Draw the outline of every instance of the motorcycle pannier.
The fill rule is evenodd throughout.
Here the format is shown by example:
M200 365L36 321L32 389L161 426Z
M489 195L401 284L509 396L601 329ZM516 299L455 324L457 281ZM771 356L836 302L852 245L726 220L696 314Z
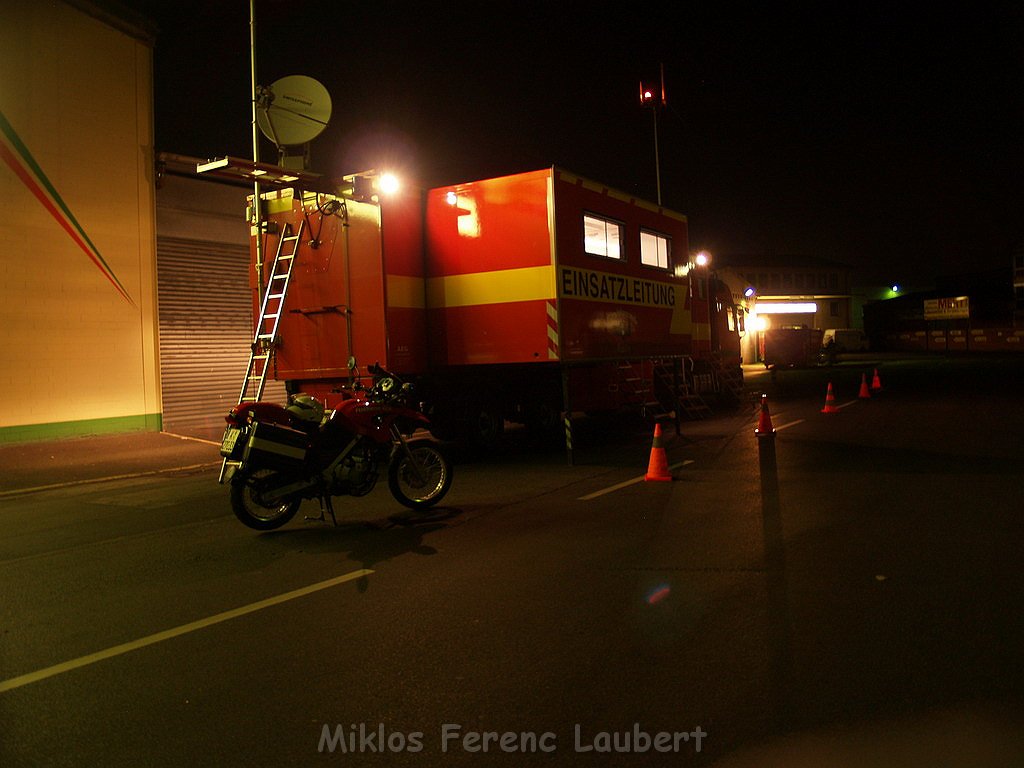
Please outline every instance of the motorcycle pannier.
M304 433L284 426L262 422L258 422L253 425L252 433L246 446L244 460L246 464L252 463L273 468L288 468L300 465L305 462L309 439Z

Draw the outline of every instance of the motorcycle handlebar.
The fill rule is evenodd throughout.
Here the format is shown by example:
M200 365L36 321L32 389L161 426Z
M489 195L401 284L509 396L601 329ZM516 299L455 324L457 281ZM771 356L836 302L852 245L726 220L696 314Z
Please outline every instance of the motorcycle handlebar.
M411 386L403 381L397 376L387 371L376 362L367 366L367 372L374 377L374 382L366 391L366 396L372 400L389 400L408 396L411 392ZM386 381L392 382L390 386L383 386Z

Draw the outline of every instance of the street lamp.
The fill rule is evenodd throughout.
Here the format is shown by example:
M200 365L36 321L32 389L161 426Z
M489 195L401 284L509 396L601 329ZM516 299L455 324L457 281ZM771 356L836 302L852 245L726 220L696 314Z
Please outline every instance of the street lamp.
M712 320L710 274L709 266L712 260L711 254L704 249L691 256L691 262L697 270L696 278L697 284L697 293L696 298L701 298L707 302L707 320L709 331L709 347L712 343L714 334Z

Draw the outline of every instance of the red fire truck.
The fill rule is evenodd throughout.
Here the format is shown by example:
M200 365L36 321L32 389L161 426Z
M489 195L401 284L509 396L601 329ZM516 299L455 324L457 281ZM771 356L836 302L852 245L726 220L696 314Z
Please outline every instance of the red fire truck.
M347 177L344 188L317 192L296 172L269 173L263 165L260 179L288 186L262 193L259 212L251 207L253 267L251 278L257 321L248 381L273 376L286 382L288 391L312 394L331 408L338 387L351 381L354 365L377 363L415 384L440 432L465 434L485 442L499 435L507 421L558 429L567 414L636 407L659 414L706 415L710 398L737 398L742 387L737 316L730 291L705 268L689 262L686 217L555 168L429 189L383 193L376 173ZM213 168L250 177L255 164L225 159ZM244 384L240 400L254 395Z

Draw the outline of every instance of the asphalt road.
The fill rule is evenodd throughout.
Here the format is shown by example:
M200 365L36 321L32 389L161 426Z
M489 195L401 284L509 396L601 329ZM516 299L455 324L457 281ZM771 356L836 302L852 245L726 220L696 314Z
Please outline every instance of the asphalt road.
M996 358L861 359L824 369L751 376L750 390L767 392L775 438L756 438L754 407L685 427L667 440L673 483L640 483L651 451L648 428L623 421L583 429L574 467L556 450L510 449L489 457L463 455L447 505L426 517L402 512L382 488L360 501L338 503L339 528L295 521L276 533L258 534L236 523L210 466L0 496L0 765L524 765L1024 765L1023 579L1018 554L1024 541L1021 447L1023 362ZM856 395L877 366L883 388L864 401ZM822 414L827 383L833 383L838 413ZM769 446L774 447L776 476L760 472Z

